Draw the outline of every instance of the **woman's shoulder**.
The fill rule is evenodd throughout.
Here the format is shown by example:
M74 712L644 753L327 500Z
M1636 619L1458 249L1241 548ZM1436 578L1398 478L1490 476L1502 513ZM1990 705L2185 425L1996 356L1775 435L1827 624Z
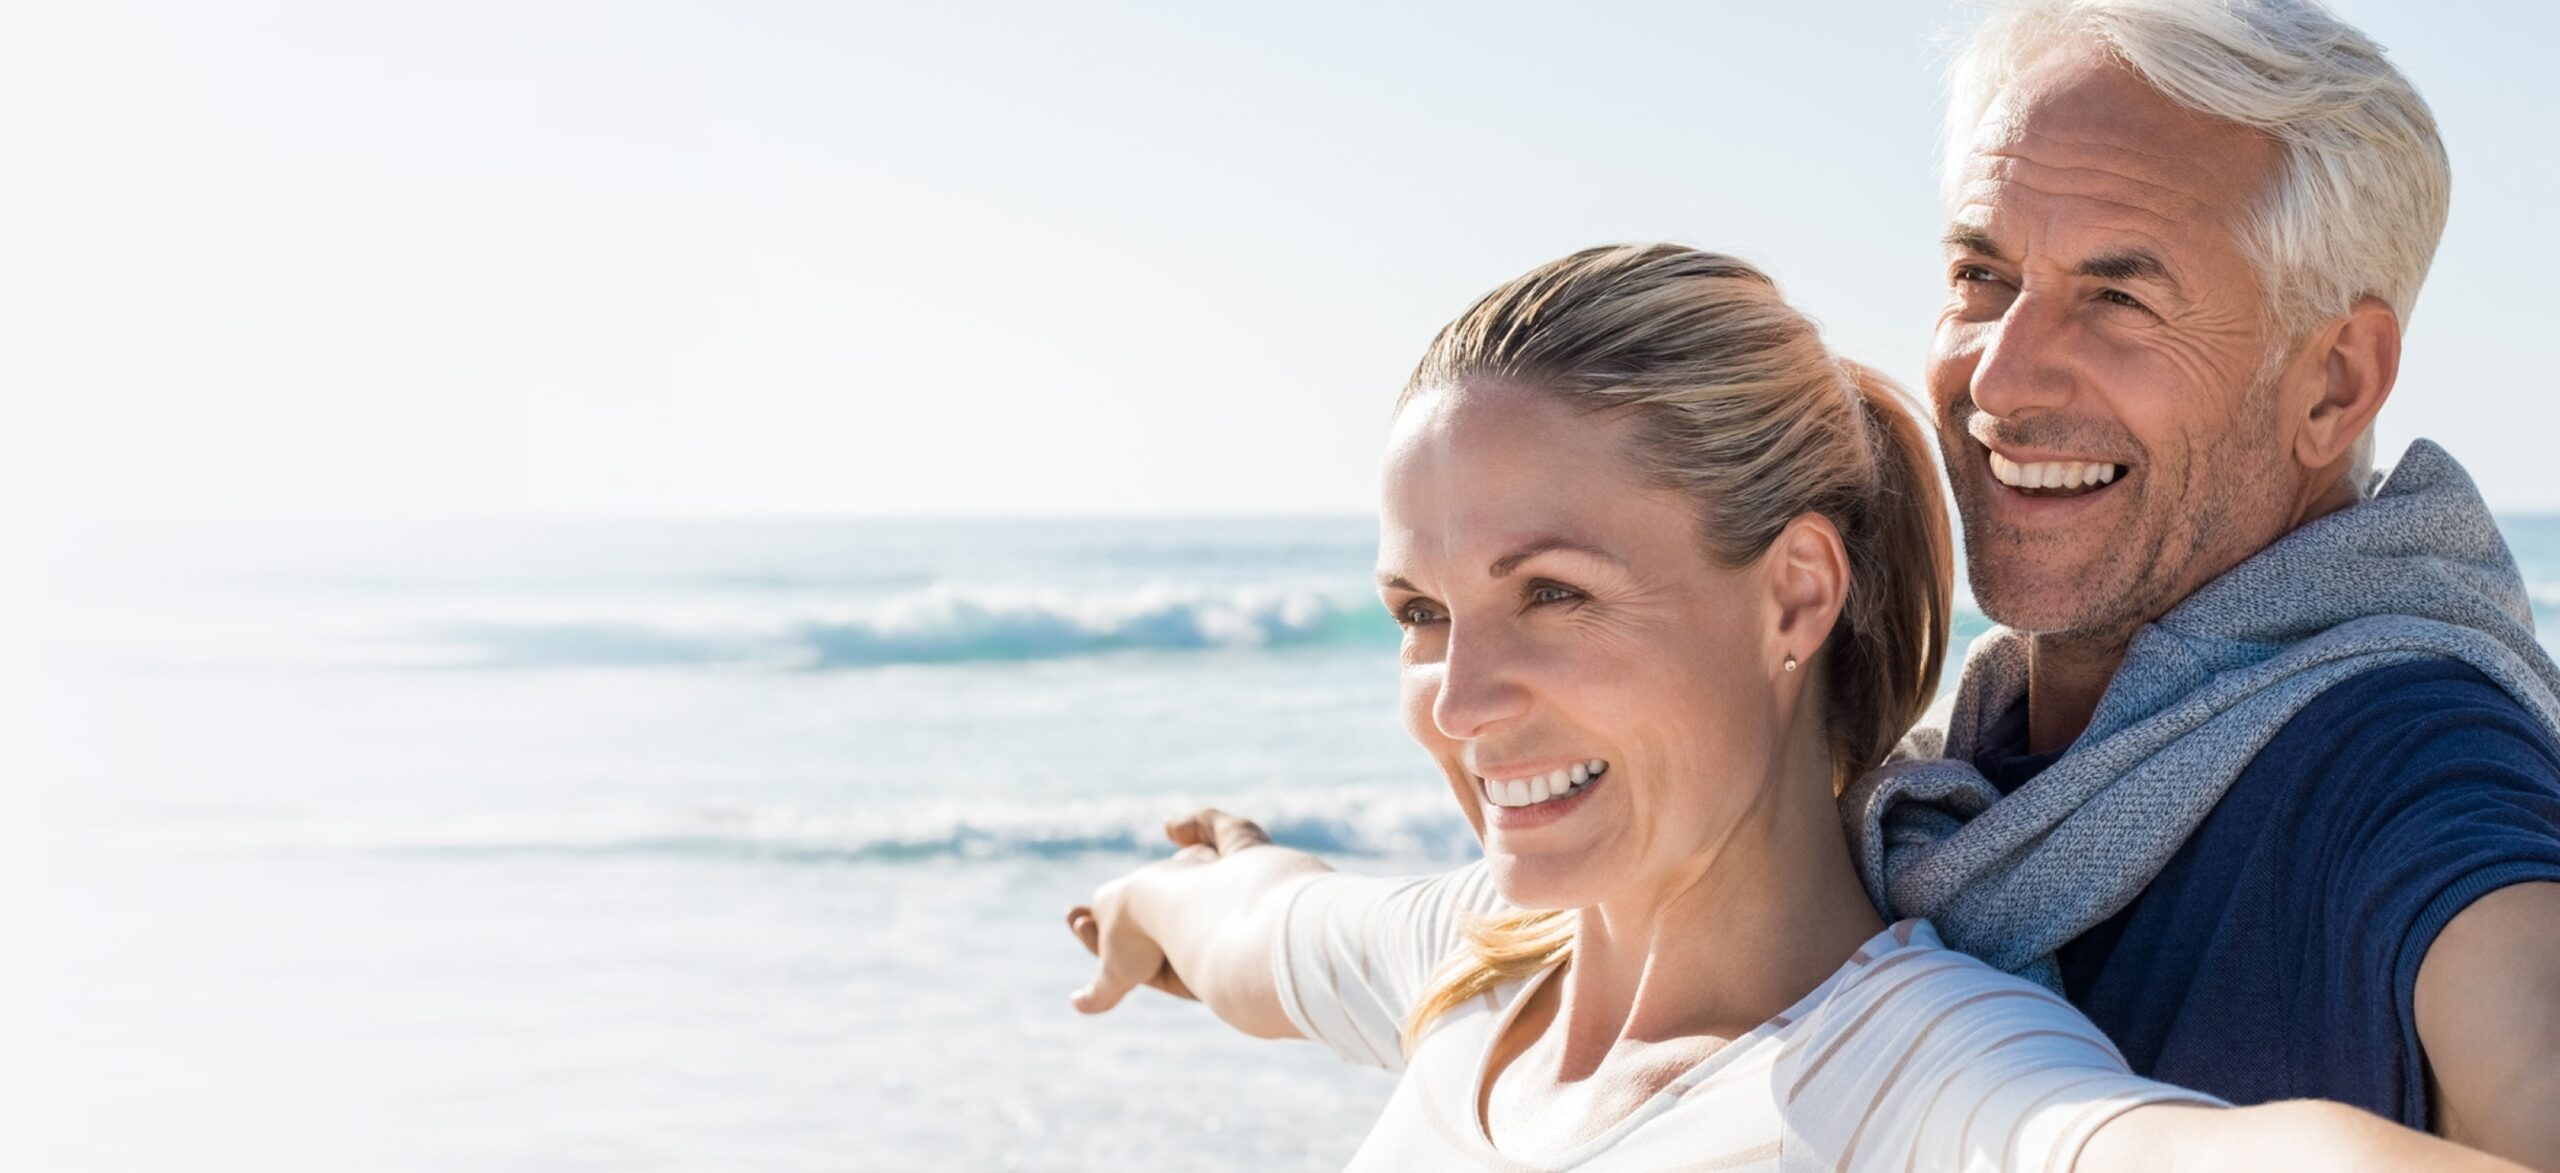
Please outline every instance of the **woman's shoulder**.
M2036 998L2068 1008L2060 995L2030 979L2002 971L1976 957L1949 946L1927 920L1914 918L1892 923L1862 945L1843 966L1834 986L1833 996L1896 1001L1954 991L1981 992L1999 991L2003 995Z
M1925 922L1906 920L1870 941L1779 1059L1776 1091L1786 1120L1790 1151L1824 1156L1823 1166L1898 1165L1987 1143L1999 1168L2042 1168L2072 1153L2100 1123L2133 1106L2160 1101L2218 1102L2136 1076L2100 1030L2055 992L1948 947Z
M1955 1104L1967 1108L2006 1083L2037 1087L2072 1074L2127 1075L2122 1056L2094 1025L2054 992L1947 946L1925 921L1899 922L1870 940L1844 968L1829 995L1806 1018L1778 1062L1777 1091L1791 1118L1806 1131L1834 1134L1834 1144L1881 1123L1898 1132Z
M1781 1064L1797 1069L1789 1087L1807 1092L1828 1073L1961 1066L2010 1050L2044 1065L2058 1060L2122 1071L2125 1061L2095 1025L2055 992L1947 946L1926 920L1906 920L1891 926L1867 942L1844 966L1826 997L1806 1017Z

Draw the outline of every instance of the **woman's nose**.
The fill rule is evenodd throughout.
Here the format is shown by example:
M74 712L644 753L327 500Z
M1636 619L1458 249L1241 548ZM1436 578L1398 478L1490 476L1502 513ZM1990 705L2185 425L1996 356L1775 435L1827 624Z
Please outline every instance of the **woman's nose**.
M1520 651L1491 632L1462 633L1453 626L1442 666L1442 679L1431 711L1435 725L1444 736L1461 740L1480 736L1526 711L1531 693L1522 679Z

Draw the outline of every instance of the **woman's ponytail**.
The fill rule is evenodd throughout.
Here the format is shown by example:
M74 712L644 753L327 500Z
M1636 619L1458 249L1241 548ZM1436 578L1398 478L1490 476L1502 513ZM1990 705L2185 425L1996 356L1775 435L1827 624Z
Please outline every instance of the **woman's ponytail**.
M1952 596L1952 541L1931 439L1902 391L1878 371L1853 361L1840 360L1859 407L1875 469L1861 525L1843 528L1853 567L1852 596L1834 645L1828 700L1836 759L1847 771L1843 784L1882 761L1934 699L1949 643Z

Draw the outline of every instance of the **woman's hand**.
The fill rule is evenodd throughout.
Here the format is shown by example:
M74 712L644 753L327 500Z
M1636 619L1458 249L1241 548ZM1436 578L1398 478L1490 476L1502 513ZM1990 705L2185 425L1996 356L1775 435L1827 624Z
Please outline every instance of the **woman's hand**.
M1249 820L1210 808L1165 824L1166 837L1178 848L1172 857L1139 868L1102 886L1089 903L1068 910L1067 927L1100 962L1093 982L1070 997L1081 1013L1098 1014L1115 1007L1129 991L1143 984L1183 998L1204 1001L1224 1019L1251 1034L1266 1037L1295 1037L1270 982L1270 943L1277 930L1277 910L1266 899L1285 879L1327 869L1310 855L1273 846L1266 832Z

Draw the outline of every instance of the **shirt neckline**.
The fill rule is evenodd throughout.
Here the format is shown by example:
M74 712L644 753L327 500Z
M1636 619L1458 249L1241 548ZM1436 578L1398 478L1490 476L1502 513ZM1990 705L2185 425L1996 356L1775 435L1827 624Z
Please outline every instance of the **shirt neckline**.
M1492 1053L1537 990L1564 967L1552 965L1528 977L1517 995L1503 1008L1472 1063L1466 1090L1465 1111L1468 1139L1481 1150L1478 1158L1489 1157L1514 1167L1568 1171L1598 1156L1721 1070L1805 1018L1831 996L1849 976L1892 953L1935 942L1927 921L1913 919L1890 924L1859 946L1822 982L1775 1016L1751 1028L1669 1081L1661 1091L1607 1130L1549 1162L1532 1163L1499 1150L1491 1140L1484 1111L1486 1083ZM1905 923L1913 926L1907 934L1900 930Z

